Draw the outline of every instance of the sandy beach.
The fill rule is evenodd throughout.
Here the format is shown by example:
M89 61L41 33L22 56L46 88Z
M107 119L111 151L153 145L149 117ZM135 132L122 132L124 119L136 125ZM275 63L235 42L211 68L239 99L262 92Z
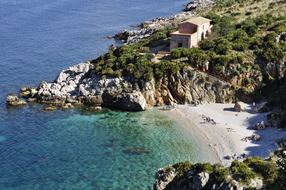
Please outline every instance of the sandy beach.
M213 150L216 162L219 162L225 165L229 165L233 159L243 159L243 157L254 156L267 157L276 147L276 140L283 137L286 137L286 131L272 128L268 128L261 130L255 130L251 129L256 123L266 120L267 113L260 113L256 114L245 112L236 112L233 110L234 104L206 104L194 107L189 105L178 105L175 109L168 111L163 111L170 117L180 126L183 127L194 136L201 139L201 141L209 146L209 148ZM245 138L255 134L258 135L262 138L258 141L245 140ZM214 160L214 157L209 160Z

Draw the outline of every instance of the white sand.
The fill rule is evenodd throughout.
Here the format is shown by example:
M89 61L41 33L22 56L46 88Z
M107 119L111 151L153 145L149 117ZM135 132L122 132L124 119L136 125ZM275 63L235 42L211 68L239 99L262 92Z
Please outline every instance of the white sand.
M257 123L262 121L266 121L266 114L253 114L245 112L234 112L233 110L234 104L206 104L195 107L187 105L179 105L174 109L170 111L165 111L165 113L177 122L179 126L183 127L194 136L202 139L202 142L207 144L215 153L214 156L216 161L226 165L230 164L231 160L226 159L225 157L235 155L239 156L244 153L248 156L254 156L267 157L276 147L276 140L283 137L286 137L286 131L282 131L278 129L269 128L257 131L249 129L250 128ZM257 134L261 136L261 140L254 142L247 141L247 142L240 140L253 134ZM203 115L212 119L217 123L213 124L204 121ZM213 163L214 158L208 159Z

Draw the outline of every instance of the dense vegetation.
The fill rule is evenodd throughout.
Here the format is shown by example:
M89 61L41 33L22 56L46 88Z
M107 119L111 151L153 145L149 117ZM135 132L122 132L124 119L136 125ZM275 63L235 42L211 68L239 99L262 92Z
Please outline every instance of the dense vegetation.
M179 71L183 71L183 68L187 66L182 63L175 63L170 60L164 60L157 64L156 64L151 61L154 57L153 53L149 53L149 49L155 46L163 44L169 44L168 36L171 30L167 29L166 30L162 30L155 33L150 37L146 38L139 42L129 45L124 45L118 48L110 47L109 52L103 56L100 56L97 60L91 61L95 64L97 73L104 77L130 77L136 79L142 79L150 81L154 78L157 79L163 77L163 75L170 75L178 72Z
M203 68L208 68L207 72L239 86L254 90L256 88L261 87L274 80L276 76L271 73L267 73L262 67L262 63L284 64L284 59L286 46L284 37L286 30L286 17L274 17L270 15L265 15L267 16L247 20L242 22L235 22L232 17L225 16L221 17L213 13L205 15L213 21L213 33L210 38L201 42L199 48L187 49L176 49L172 51L172 59L178 59L184 57L188 58L188 63L192 66L201 70L206 70ZM237 78L242 78L242 82L237 82Z
M251 91L264 86L276 79L276 75L269 73L263 68L262 63L267 63L282 64L285 59L286 45L286 16L280 16L266 15L258 17L252 17L244 21L235 20L233 16L221 16L209 11L205 16L212 20L213 28L212 35L207 39L202 41L198 48L188 49L179 48L172 51L170 57L165 57L165 59L159 63L153 63L154 54L150 53L150 49L163 45L168 45L170 33L173 29L167 28L168 29L158 31L149 37L142 40L140 42L118 48L111 47L108 53L94 61L97 73L104 77L131 77L135 79L140 79L149 80L162 78L164 75L173 74L179 71L183 72L185 67L189 65L199 70L206 72L224 80L231 82L235 86L245 88L245 91ZM218 3L223 6L223 2L229 6L235 3L240 3L245 1L229 0L231 1L222 1Z

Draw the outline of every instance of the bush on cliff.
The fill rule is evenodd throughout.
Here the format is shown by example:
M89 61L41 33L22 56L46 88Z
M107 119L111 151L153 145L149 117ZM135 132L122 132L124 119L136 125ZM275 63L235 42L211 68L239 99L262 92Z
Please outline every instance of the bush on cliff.
M277 179L278 175L278 168L275 162L269 161L267 162L263 160L262 159L257 157L252 157L254 158L248 158L243 162L245 163L257 173L261 175L268 183L270 183Z
M202 67L208 60L208 55L202 50L195 48L193 48L188 51L187 56L189 64L190 64L194 67Z
M247 183L248 182L252 179L256 177L256 173L251 169L248 166L248 165L242 162L238 161L233 161L230 168L231 173L233 177L233 178L239 181Z

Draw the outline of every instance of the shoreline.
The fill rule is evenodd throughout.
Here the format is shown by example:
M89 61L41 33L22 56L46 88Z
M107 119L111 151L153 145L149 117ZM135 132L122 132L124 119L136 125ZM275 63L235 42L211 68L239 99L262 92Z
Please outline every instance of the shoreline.
M111 37L117 40L123 42L123 44L130 44L135 43L139 41L144 38L148 37L157 31L158 31L165 28L170 28L177 27L178 24L183 21L197 14L201 11L206 11L203 9L209 8L215 4L216 3L212 0L191 0L193 1L188 0L183 6L184 8L180 11L176 13L169 16L163 17L158 17L150 20L144 21L139 24L133 29L131 28L122 30L117 33L113 36Z
M216 156L215 161L210 158L210 162L222 164L226 166L230 165L233 160L242 160L248 157L253 157L258 156L266 159L277 147L276 142L277 140L286 136L286 132L275 128L267 128L263 130L258 130L249 129L259 122L268 120L266 119L267 113L263 113L253 114L245 112L238 112L232 111L234 104L216 104L208 104L200 105L196 107L192 107L188 105L178 105L175 109L165 112L165 114L178 124L179 127L183 127L187 132L198 138L198 141L204 143L204 146L208 146L210 151L213 151L214 154L209 156ZM259 135L262 139L258 141L242 140L253 135ZM204 118L211 118L215 123L206 122Z

